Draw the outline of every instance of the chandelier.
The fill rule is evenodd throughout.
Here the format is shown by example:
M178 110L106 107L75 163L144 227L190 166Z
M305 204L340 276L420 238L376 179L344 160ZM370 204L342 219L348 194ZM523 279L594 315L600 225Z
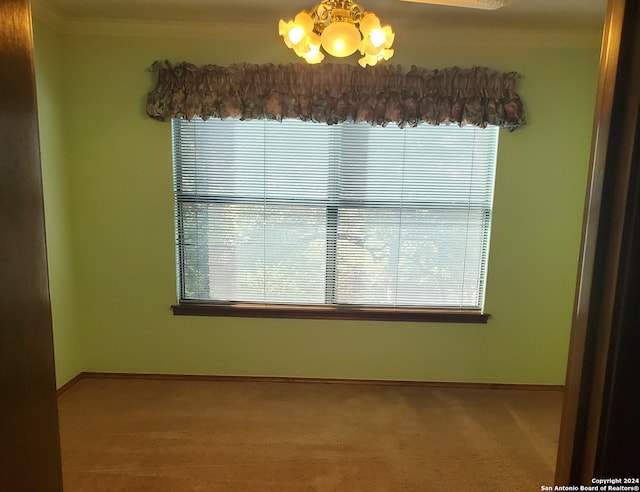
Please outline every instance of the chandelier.
M309 64L321 63L325 56L320 48L335 57L346 57L358 51L364 56L357 61L362 67L375 65L381 60L387 60L393 56L394 50L390 48L394 40L394 34L390 26L381 27L379 18L372 12L365 12L362 6L349 0L323 0L310 10L298 12L293 21L286 22L280 19L279 33L284 39L285 44Z

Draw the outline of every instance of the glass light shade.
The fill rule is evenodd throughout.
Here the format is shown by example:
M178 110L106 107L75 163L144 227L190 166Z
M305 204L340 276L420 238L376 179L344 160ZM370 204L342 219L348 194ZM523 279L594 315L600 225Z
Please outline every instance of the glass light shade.
M359 48L360 53L366 56L372 56L380 60L381 53L385 52L389 52L393 53L393 50L389 50L394 41L395 36L389 25L384 27L375 29L364 36L361 44ZM385 60L391 57L384 57Z
M394 53L394 49L380 49L379 51L373 54L365 53L363 57L358 60L358 62L364 69L367 65L374 66L381 60L387 60L391 58Z
M295 17L294 20L294 25L301 27L305 32L311 32L313 29L313 20L310 14L304 11L300 11Z
M360 44L361 38L359 30L354 25L349 22L342 21L338 21L330 24L325 28L321 35L322 47L331 55L337 57L345 57L354 53L358 48Z
M300 43L294 50L298 56L302 57L307 63L312 64L320 63L324 58L324 54L320 50L321 43L320 36L312 31L305 39L304 43Z
M358 60L359 65L363 68L364 68L368 65L375 66L373 65L377 64L377 60L374 56L368 55L364 56Z
M279 27L279 33L283 38L287 47L294 49L303 42L308 35L313 31L313 20L308 12L302 11L296 15L295 20L287 22L280 20Z
M360 20L359 27L361 31L365 36L372 31L376 29L380 29L380 20L374 13L368 13Z
M320 43L316 44L318 45L312 44L309 45L309 51L302 56L308 64L316 64L321 62L324 58L324 54L320 50Z
M279 23L279 35L282 36L285 43L287 47L292 48L292 44L289 38L289 33L293 26L293 21L286 22L281 19Z

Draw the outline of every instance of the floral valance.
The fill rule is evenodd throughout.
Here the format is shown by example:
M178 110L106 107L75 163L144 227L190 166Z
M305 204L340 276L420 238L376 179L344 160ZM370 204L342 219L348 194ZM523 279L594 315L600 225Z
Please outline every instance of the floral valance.
M162 121L175 117L190 119L198 115L203 118L272 119L294 118L332 124L348 121L363 121L375 125L385 125L392 122L402 126L415 126L421 123L434 124L469 124L482 127L491 124L513 130L525 123L523 104L515 90L518 74L514 72L498 72L485 67L432 69L413 67L404 73L399 66L383 65L364 69L356 65L338 64L307 65L303 64L273 65L238 64L227 66L208 65L199 67L188 63L172 64L166 61L153 63L152 70L158 73L157 86L147 96L147 113L151 118Z

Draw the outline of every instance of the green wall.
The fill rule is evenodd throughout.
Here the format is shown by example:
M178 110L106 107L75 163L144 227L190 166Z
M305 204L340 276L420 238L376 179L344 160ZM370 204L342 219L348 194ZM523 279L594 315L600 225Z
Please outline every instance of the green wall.
M76 322L77 308L75 289L75 269L70 207L71 192L69 178L65 129L63 45L60 35L39 22L34 28L37 97L40 131L41 155L49 271L50 293L52 308L57 385L61 385L83 370L83 361L84 348L81 343L81 333Z
M483 65L522 73L519 91L525 102L529 124L518 132L501 131L486 303L486 310L492 317L487 325L229 318L174 317L169 306L176 301L170 125L152 121L144 115L144 99L154 82L154 75L146 70L155 59L214 64L284 62L296 61L275 35L254 42L245 32L226 42L201 32L159 34L151 29L116 35L103 26L100 34L64 33L64 83L57 86L65 102L64 119L57 115L66 139L64 148L43 144L44 162L65 185L50 184L47 189L47 218L64 223L50 247L52 269L72 271L72 280L52 271L53 308L62 324L68 314L69 331L56 330L56 344L60 377L64 380L76 370L93 371L354 378L545 384L563 384L571 320L598 67L599 34L574 36L534 31L520 38L510 33L445 37L417 32L397 38L395 64L435 67ZM51 49L40 47L36 71L50 73ZM42 137L57 141L56 126L44 121ZM76 284L74 305L68 305L65 289Z

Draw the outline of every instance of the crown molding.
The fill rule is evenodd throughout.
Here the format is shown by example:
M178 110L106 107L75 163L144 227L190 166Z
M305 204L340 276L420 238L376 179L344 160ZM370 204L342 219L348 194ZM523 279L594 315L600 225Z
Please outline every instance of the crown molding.
M43 22L56 31L66 34L107 36L148 37L213 38L223 38L229 40L264 40L266 35L277 33L277 27L245 22L239 23L231 23L192 21L138 20L98 18L79 18L66 16L52 6L45 0L31 0L33 18Z
M170 37L208 39L242 40L264 40L265 36L277 34L277 27L244 23L227 23L209 22L175 21L93 19L74 19L69 24L69 32L80 35L113 36L142 37L154 37L165 38Z
M513 27L493 28L471 27L438 27L429 29L429 40L424 44L430 46L446 46L469 47L470 40L479 40L474 42L486 47L536 48L592 48L599 49L602 35L600 31L585 29L575 29L571 30L556 28L519 28ZM420 39L424 39L424 30L409 27L406 31L411 43L417 43ZM398 45L398 34L396 34L396 48ZM395 33L402 32L398 27Z

